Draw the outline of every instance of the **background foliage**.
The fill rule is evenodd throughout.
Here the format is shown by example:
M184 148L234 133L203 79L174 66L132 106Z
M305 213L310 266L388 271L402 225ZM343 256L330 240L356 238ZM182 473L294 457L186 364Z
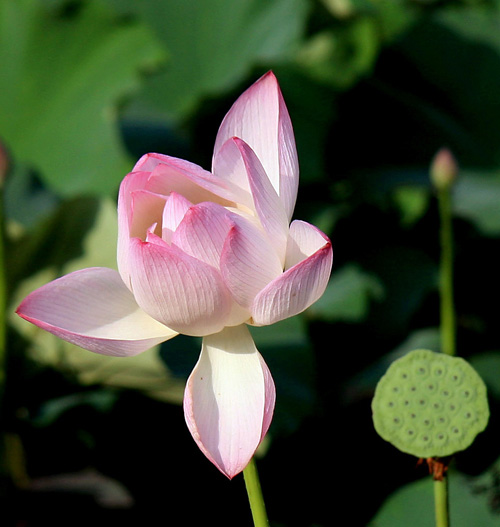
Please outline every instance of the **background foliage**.
M319 225L333 239L334 269L326 295L305 314L269 328L256 328L253 335L275 378L278 395L275 418L258 464L270 518L274 527L324 527L346 521L353 526L432 525L432 483L419 460L395 450L374 433L370 407L373 388L392 360L417 346L438 350L439 309L437 292L438 214L427 172L433 156L443 145L451 149L462 168L453 196L456 255L456 306L458 318L458 352L475 366L488 384L492 415L489 426L468 451L456 455L451 468L452 525L497 525L500 517L499 409L500 399L499 267L500 261L500 4L498 0L119 0L0 0L0 166L7 164L5 191L10 326L1 425L6 441L1 513L10 525L66 525L82 518L134 525L150 523L252 525L241 477L229 482L200 454L185 427L180 403L185 379L196 361L200 341L180 337L132 359L112 359L74 348L17 319L12 310L26 293L61 274L94 264L115 267L116 199L119 182L142 153L156 151L184 158L209 168L217 126L239 93L270 68L276 72L294 124L301 168L301 182L296 216Z

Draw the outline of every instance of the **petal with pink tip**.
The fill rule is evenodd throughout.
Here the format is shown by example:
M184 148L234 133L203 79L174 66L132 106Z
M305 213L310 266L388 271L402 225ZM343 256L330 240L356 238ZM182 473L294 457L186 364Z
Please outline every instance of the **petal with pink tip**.
M222 206L214 203L204 202L190 208L181 222L172 237L172 243L179 247L188 254L220 270L220 259L225 240L232 225L229 219L229 212Z
M214 157L229 138L238 137L247 143L256 154L263 166L272 184L283 203L288 218L291 218L295 204L298 186L299 168L293 130L289 114L276 78L272 72L268 72L243 93L233 105L225 117L219 129L216 139L214 150Z
M173 233L177 228L188 210L192 205L192 203L184 197L176 192L172 192L168 198L163 211L162 218L162 238L168 243L170 244Z
M155 319L180 333L195 336L201 336L220 331L223 327L231 309L232 301L218 271L211 266L190 256L174 245L170 246L160 238L154 235L149 235L146 243L137 238L131 239L130 252L130 268L132 288L135 298L142 309Z
M138 165L143 170L151 170L151 174L148 180L147 189L155 193L169 195L173 192L180 194L193 203L198 203L204 201L212 201L227 205L233 204L233 194L223 181L215 177L209 172L195 164L184 160L160 154L148 154L144 162L139 161L133 169L137 170Z
M216 177L222 180L232 191L235 197L234 200L239 204L243 205L254 212L255 208L248 178L248 174L243 162L241 154L235 142L235 138L231 137L214 153L213 162L213 172Z
M131 210L132 196L133 192L141 190L145 190L147 185L150 174L149 172L132 172L127 174L120 185L118 201L118 211L119 227L120 231L126 231L128 235L130 228L130 224L131 218L128 216Z
M159 225L161 220L167 199L166 196L156 194L146 190L137 190L132 192L131 197L131 202L129 215L130 219L130 228L129 237L138 237L144 240L151 225L155 224Z
M189 430L201 450L217 467L222 473L231 478L243 470L250 460L269 428L275 403L275 388L271 375L246 326L242 325L230 328L226 328L221 332L204 338L200 358L187 382L184 399L184 413Z
M319 249L323 247L329 241L328 237L315 226L301 220L294 220L291 224L289 230L289 235L288 239L285 269L288 269L299 263L315 253Z
M137 161L133 169L133 172L139 171L152 172L158 165L163 164L178 167L179 170L186 172L191 172L210 177L207 172L197 165L189 161L164 154L154 152L145 154Z
M221 173L221 177L231 177L237 184L240 189L239 202L246 206L256 213L262 226L266 232L282 263L284 265L287 238L288 234L288 218L281 200L266 174L262 165L253 150L241 139L235 137L228 140L219 151L214 161L214 170L217 170L216 174Z
M291 226L289 245L293 246L288 252L289 261L294 264L257 294L250 308L255 325L268 325L293 316L305 310L323 294L329 279L332 265L332 246L328 238L315 227L305 222L294 221Z
M130 172L123 180L120 186L118 200L118 228L117 259L118 269L125 284L130 288L130 278L128 270L128 250L132 217L131 219L132 201L133 192L145 189L150 174L145 172Z
M276 252L264 235L257 227L242 217L233 214L233 225L226 238L221 257L221 271L224 281L236 302L247 309L252 303L256 295L269 283L282 274L282 265Z
M238 138L234 138L234 142L242 159L247 174L255 209L261 223L282 263L284 263L288 232L288 218L282 202L270 182L262 165L254 152L245 142Z
M105 268L88 268L68 274L47 284L28 295L17 309L17 313L23 318L43 329L69 342L94 352L106 355L123 356L135 355L177 335L175 331L156 321L139 308L132 294L123 283L117 271Z

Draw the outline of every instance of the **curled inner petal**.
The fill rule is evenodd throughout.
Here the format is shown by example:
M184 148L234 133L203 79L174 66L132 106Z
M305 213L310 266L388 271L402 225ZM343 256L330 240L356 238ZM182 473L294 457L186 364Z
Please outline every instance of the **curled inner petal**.
M179 247L188 254L218 269L220 268L220 259L225 240L231 227L231 223L229 219L230 215L226 209L220 205L208 202L204 202L190 208L179 225L172 238L172 243Z
M270 282L282 273L282 268L280 260L273 247L261 231L251 223L243 218L233 215L233 226L227 236L221 257L221 272L225 282L236 302L245 307L250 306L256 294Z
M332 248L331 243L326 236L313 226L303 222L298 222L296 226L293 222L289 242L292 247L288 252L288 265L293 264L281 275L271 282L257 294L250 308L254 323L258 325L269 325L302 312L319 298L323 294L329 279L332 263Z
M193 163L168 156L161 156L161 161L152 170L151 174L148 179L147 188L150 191L158 194L169 195L173 192L180 194L193 203L198 203L204 201L212 201L225 205L229 205L233 203L233 196L231 192L222 180L213 176L212 174Z
M176 192L172 192L165 203L162 216L162 237L167 243L171 243L172 236L175 231L189 209L192 205L192 203L184 197Z
M240 193L243 197L243 204L251 209L259 220L261 225L272 244L281 262L284 263L287 237L288 233L288 218L282 202L277 192L272 185L261 163L253 150L241 139L234 137L226 141L214 159L214 169L217 173L230 167L232 173L232 177L242 189Z

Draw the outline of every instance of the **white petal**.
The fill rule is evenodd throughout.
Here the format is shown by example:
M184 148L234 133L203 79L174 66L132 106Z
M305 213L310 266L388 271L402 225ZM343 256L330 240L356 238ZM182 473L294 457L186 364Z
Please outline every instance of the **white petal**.
M201 450L224 474L231 478L245 468L266 433L271 422L275 399L275 388L270 372L258 351L246 326L242 325L231 328L226 328L221 332L204 338L200 358L187 382L184 401L185 418L190 431Z

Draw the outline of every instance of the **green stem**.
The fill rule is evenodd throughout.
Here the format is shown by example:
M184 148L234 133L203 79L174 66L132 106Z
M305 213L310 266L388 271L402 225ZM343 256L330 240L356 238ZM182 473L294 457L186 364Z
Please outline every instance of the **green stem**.
M441 342L442 352L451 355L456 355L455 332L455 317L453 291L453 243L451 202L450 189L447 187L438 191L438 197L440 217L440 237L441 251L440 274L440 291L441 313Z
M5 264L5 231L3 189L0 188L0 409L2 409L5 379L7 336L7 288Z
M453 357L456 353L456 329L453 286L453 241L452 218L450 185L446 185L438 191L438 198L440 218L440 247L441 251L439 283L440 293L440 311L441 351ZM449 512L448 479L445 473L442 479L434 480L435 517L436 527L449 527Z
M3 188L0 188L0 422L3 422L4 416L4 402L6 377L7 347L7 286L5 264L5 232L4 209L4 199ZM8 472L7 467L4 430L0 430L0 474L2 477ZM0 181L0 187L4 183Z
M448 480L445 474L442 480L434 480L434 490L435 512L436 527L449 527L448 495Z
M256 465L254 459L252 458L247 466L243 471L244 478L254 524L255 527L269 527L269 522L267 516L266 510L261 488Z

